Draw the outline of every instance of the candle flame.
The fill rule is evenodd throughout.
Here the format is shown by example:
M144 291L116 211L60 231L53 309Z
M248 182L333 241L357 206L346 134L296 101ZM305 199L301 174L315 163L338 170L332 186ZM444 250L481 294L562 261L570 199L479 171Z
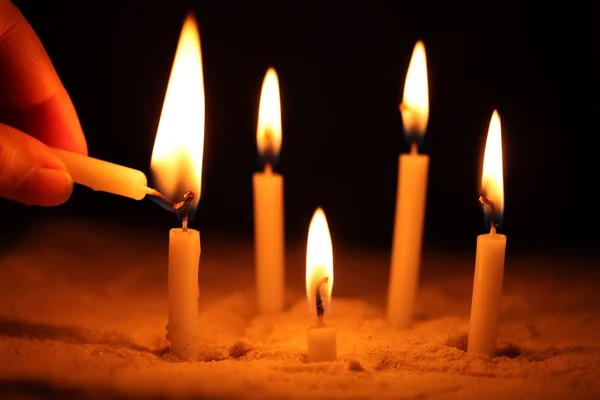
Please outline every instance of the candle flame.
M306 265L306 290L309 309L312 314L317 316L317 289L320 284L320 294L323 303L322 306L326 315L329 313L331 305L331 297L334 277L333 274L333 259L331 238L326 217L324 211L318 207L313 216L309 228L307 244Z
M205 107L203 76L199 31L193 14L187 14L182 28L171 72L159 123L151 160L151 168L157 189L173 201L179 201L188 190L196 195L191 206L196 207L201 191L202 166L204 142Z
M425 133L427 127L429 114L428 83L426 54L424 45L422 41L418 41L415 46L413 52L406 77L402 102L400 107L405 135L413 142L421 138Z
M504 202L503 173L502 140L501 135L501 122L497 110L494 110L490 123L484 152L481 189L482 187L483 196L493 204L493 207L484 207L486 211L487 216L498 221L501 217L503 212Z
M274 68L269 68L266 73L262 87L260 100L256 138L257 142L258 151L262 158L268 163L273 162L278 156L280 151L282 139L282 133L281 110L279 85L277 73Z

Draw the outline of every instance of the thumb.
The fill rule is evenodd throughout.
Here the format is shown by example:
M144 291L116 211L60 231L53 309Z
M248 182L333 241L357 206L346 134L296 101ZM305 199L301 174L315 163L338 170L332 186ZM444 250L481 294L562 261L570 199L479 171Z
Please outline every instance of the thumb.
M8 126L0 124L0 197L5 197L29 205L53 206L63 203L69 198L72 191L73 183L71 178L62 162L45 144L26 134Z

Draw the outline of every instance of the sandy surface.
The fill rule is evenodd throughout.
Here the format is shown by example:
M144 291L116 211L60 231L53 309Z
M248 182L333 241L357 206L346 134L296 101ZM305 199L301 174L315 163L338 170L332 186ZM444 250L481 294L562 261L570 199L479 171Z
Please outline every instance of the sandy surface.
M19 246L0 254L0 399L58 398L63 399L156 399L193 397L211 399L561 399L600 398L600 307L599 274L581 268L587 261L508 254L498 356L492 359L465 354L474 255L460 256L426 253L415 328L404 331L388 330L382 317L387 283L388 254L336 248L334 239L335 282L331 322L338 326L338 362L306 364L305 335L311 320L303 291L304 268L303 243L288 252L288 311L273 317L256 317L252 291L253 258L251 247L204 236L201 266L201 361L180 363L169 354L164 336L167 319L166 286L167 236L95 228L86 233L70 225L40 227Z

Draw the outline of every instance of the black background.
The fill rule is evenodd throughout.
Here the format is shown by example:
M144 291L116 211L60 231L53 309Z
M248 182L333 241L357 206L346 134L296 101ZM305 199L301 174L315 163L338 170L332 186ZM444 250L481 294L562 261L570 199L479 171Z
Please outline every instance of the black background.
M203 235L223 233L252 239L252 173L261 169L254 142L260 89L266 68L275 66L280 79L283 114L283 146L277 170L285 176L286 226L289 242L304 240L314 207L324 206L335 242L360 246L390 248L393 226L398 154L406 151L398 105L415 40L423 39L427 50L431 108L429 126L421 151L431 156L425 234L425 248L474 249L476 235L487 231L477 199L484 142L492 110L497 107L502 118L505 174L505 216L501 231L509 236L509 247L516 251L592 250L600 238L597 227L598 143L597 93L599 68L597 14L593 5L567 9L564 4L535 6L480 8L452 2L444 6L429 2L337 2L281 2L276 6L222 2L58 2L22 1L17 4L42 40L77 109L92 156L148 172L153 143L181 25L188 9L195 10L201 33L206 99L206 127L202 198L192 226L202 229ZM57 208L35 208L0 200L5 237L16 237L21 227L34 225L46 217L90 219L114 223L159 231L177 225L176 219L148 200L136 201L77 187L69 202Z

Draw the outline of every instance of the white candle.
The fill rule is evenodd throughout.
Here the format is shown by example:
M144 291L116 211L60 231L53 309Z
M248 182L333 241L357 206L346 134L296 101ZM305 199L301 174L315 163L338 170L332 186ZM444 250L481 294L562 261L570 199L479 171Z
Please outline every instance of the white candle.
M177 228L170 230L169 245L168 276L169 322L167 326L167 339L170 343L172 352L178 357L190 359L195 359L198 355L198 344L196 338L198 328L197 324L199 291L198 280L198 273L201 250L199 230Z
M325 322L325 316L330 315L333 280L333 259L331 238L325 214L319 207L315 212L310 223L307 244L306 267L306 291L310 313L315 316L315 324L307 330L307 358L309 362L335 361L337 357L337 328Z
M169 241L168 295L169 322L167 326L167 338L175 355L182 358L195 359L198 355L197 327L199 291L198 276L200 257L200 235L198 231L187 228L187 217L196 207L200 196L204 139L205 106L200 41L197 24L193 16L189 13L183 25L171 73L152 154L151 167L158 189L172 200L178 201L186 190L194 194L180 209L183 219L182 229L171 229Z
M89 187L94 190L116 194L138 200L142 199L151 191L147 186L147 179L144 173L140 171L94 158L56 148L51 148L62 160L65 164L74 182Z
M411 143L411 153L399 156L399 165L395 219L388 296L387 317L390 325L397 328L408 328L413 320L419 277L422 249L422 243L428 176L429 156L418 154L418 143L422 138L426 130L429 112L427 70L425 49L423 43L419 41L415 46L407 74L402 103L400 107L405 134Z
M312 327L307 330L307 362L324 362L337 360L337 328L330 325L325 325L321 326L316 326Z
M491 120L485 148L482 178L482 188L483 194L480 198L491 226L490 233L478 236L477 241L476 259L468 344L468 352L482 355L494 356L496 352L496 343L500 311L500 303L502 291L506 244L506 236L497 233L496 229L502 217L504 200L501 131L501 125L498 113L494 111Z
M257 131L257 145L260 154L265 161L264 173L257 172L253 176L254 222L255 242L255 269L257 304L260 314L272 314L281 312L284 308L285 292L284 218L283 185L283 176L272 171L272 164L278 156L281 146L281 116L279 86L277 75L274 69L270 68L267 72L264 79L261 93Z

